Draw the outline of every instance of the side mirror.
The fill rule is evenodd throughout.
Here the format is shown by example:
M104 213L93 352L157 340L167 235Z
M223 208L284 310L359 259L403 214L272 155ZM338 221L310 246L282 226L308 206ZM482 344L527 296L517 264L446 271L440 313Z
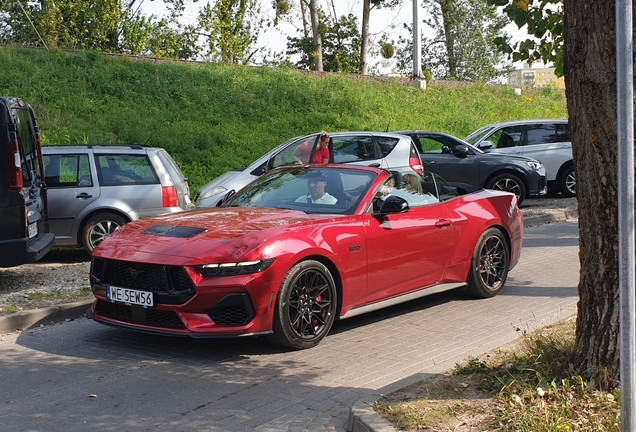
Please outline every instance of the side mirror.
M409 208L408 202L404 199L400 197L396 196L389 196L383 203L380 208L378 213L375 213L375 215L380 216L391 214L407 212Z
M493 143L492 142L488 140L484 140L478 144L478 148L484 151L485 151L492 148L493 147Z
M459 156L464 157L468 154L468 148L467 146L463 144L459 144L454 147L453 152L454 154Z

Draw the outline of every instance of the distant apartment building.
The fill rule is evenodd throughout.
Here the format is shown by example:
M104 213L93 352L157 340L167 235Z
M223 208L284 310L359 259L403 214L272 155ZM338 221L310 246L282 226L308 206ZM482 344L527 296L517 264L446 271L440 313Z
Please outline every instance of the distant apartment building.
M565 89L564 79L555 75L555 69L545 67L541 68L537 68L524 64L523 69L513 71L509 74L508 83L511 87L523 89L532 88L541 88L553 86L560 89Z

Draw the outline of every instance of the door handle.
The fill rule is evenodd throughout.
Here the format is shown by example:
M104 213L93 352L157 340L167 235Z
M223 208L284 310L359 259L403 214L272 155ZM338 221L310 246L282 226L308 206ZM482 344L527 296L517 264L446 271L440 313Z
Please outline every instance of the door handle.
M88 194L84 192L77 195L76 198L81 199L85 199L92 198L92 195Z
M380 168L381 164L379 163L373 163L368 165L370 167Z
M444 228L450 226L452 223L452 221L448 219L439 219L435 224L436 227L440 228Z
M433 164L437 163L433 160L429 161L423 161L423 164Z

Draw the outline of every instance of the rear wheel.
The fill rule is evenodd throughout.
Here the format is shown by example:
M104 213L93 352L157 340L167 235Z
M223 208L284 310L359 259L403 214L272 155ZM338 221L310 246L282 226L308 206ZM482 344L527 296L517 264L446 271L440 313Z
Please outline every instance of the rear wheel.
M124 217L113 213L100 213L91 217L85 224L82 236L83 248L91 255L93 251L102 241L116 230L128 222Z
M503 287L506 281L510 259L509 254L509 250L507 242L500 230L496 228L490 228L483 233L477 244L473 255L468 283L468 291L474 296L481 298L486 298L495 296Z
M571 197L576 196L576 182L575 171L572 165L570 165L563 170L559 178L559 190L564 197Z
M521 205L526 195L526 190L524 185L520 178L513 174L505 173L495 175L495 176L489 180L485 187L488 189L505 191L514 193L517 197L518 205Z
M332 276L326 266L316 260L308 260L299 263L292 267L282 282L277 301L273 323L273 335L269 338L274 343L294 349L304 349L314 347L328 334L335 319L337 300L336 287Z

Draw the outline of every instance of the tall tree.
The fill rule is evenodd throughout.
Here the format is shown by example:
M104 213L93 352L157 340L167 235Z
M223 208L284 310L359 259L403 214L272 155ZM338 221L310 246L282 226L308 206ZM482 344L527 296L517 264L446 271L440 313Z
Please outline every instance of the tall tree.
M520 28L526 26L530 38L518 45L501 44L517 60L539 60L555 62L556 68L564 73L575 169L577 174L577 193L579 209L580 280L575 352L572 360L577 372L589 376L601 373L607 378L619 377L619 313L618 248L617 105L615 0L599 0L588 2L583 6L577 0L564 0L562 10L560 0L546 0L541 3L517 2L511 3L505 0L489 0L501 6ZM635 143L623 143L631 146Z
M323 61L322 38L322 34L320 29L319 5L318 0L309 0L309 10L312 32L314 53L313 51L314 66L314 70L322 72L323 70Z
M368 58L370 51L370 34L369 30L370 26L370 18L372 9L377 8L392 8L396 7L402 3L402 0L363 0L363 4L361 32L360 63L361 63L360 72L363 75L367 75L368 71Z

